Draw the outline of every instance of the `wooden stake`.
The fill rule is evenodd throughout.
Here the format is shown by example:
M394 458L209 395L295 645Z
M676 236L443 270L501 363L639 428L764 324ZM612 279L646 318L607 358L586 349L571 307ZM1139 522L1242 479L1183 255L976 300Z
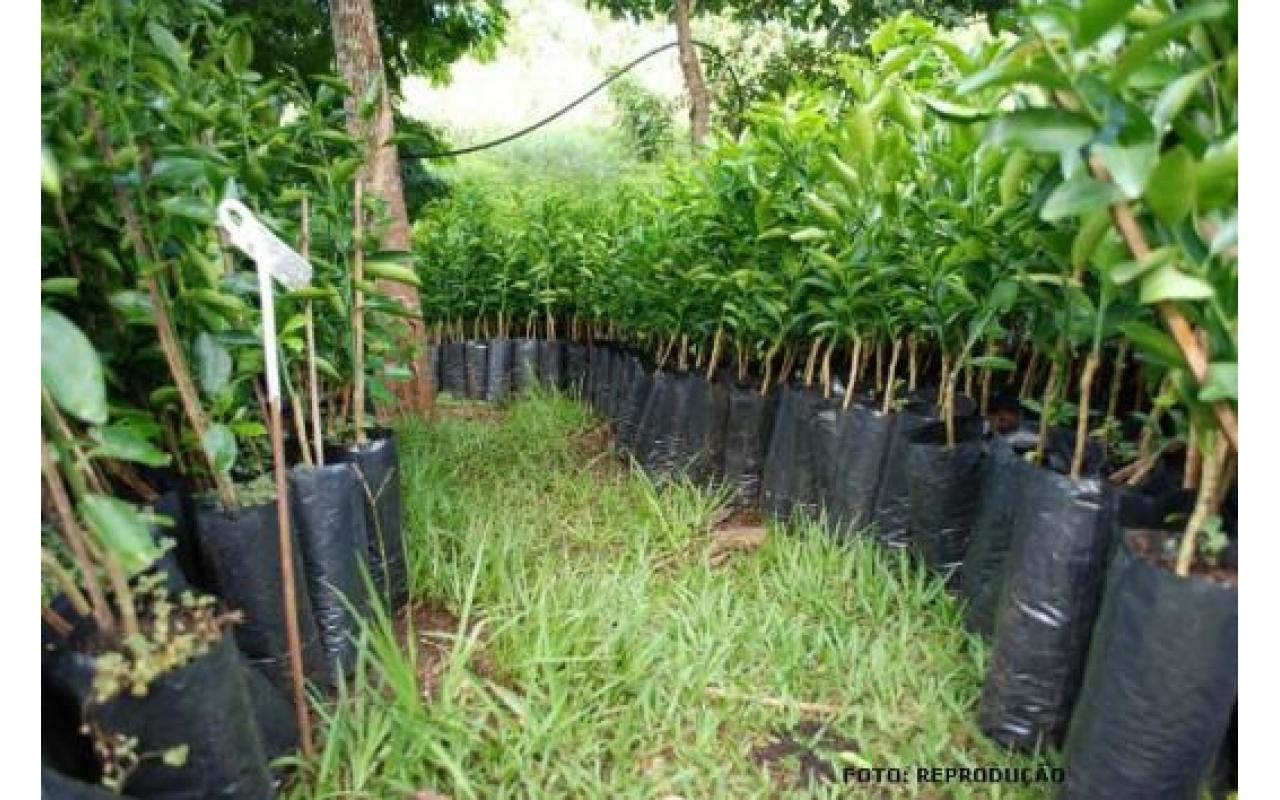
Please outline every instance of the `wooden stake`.
M362 209L363 191L363 183L361 178L357 177L354 188L355 217L354 215L353 290L352 326L353 330L353 419L355 443L359 445L365 443L366 439L364 431L365 417L364 294L360 287L363 276L363 213Z
M305 691L303 661L297 610L292 543L282 429L282 417L279 398L272 398L270 402L270 434L274 465L278 527L278 546L280 555L287 647L288 645L294 710L301 737L302 753L307 758L315 757L311 725Z
M1073 478L1079 478L1083 467L1089 429L1089 414L1091 390L1094 377L1099 365L1099 354L1095 351L1091 350L1088 354L1084 363L1080 379L1080 400L1078 414L1075 446L1069 475Z
M313 313L313 302L307 299L304 320L307 361L307 393L309 401L315 463L319 466L324 466L323 433L321 425L320 398L316 361L315 335ZM304 196L301 202L300 256L309 261L310 233L308 197Z

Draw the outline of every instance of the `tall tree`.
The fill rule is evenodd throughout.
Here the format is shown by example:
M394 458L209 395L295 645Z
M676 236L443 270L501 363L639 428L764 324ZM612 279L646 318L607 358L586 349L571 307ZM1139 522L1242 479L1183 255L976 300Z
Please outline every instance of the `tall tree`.
M352 91L347 100L348 123L353 133L366 141L368 159L362 175L368 192L386 203L390 219L381 241L382 250L405 251L410 249L410 229L404 198L398 150L390 140L394 130L390 93L386 89L386 74L371 0L330 0L332 30L338 70ZM396 391L402 410L421 409L428 400L430 391L425 362L417 357L410 367L414 379L408 384L396 384ZM388 281L382 283L385 289L399 298L414 315L407 318L408 335L414 343L422 341L424 326L418 313L420 306L417 292L412 286Z
M947 24L955 24L985 15L989 20L997 12L1012 5L1011 0L844 0L586 0L587 6L603 9L616 18L628 18L638 21L657 18L671 18L675 23L682 70L690 100L691 139L696 147L706 137L710 116L710 99L690 29L690 16L723 13L742 21L782 21L799 30L826 33L829 46L852 48L881 20L909 10L924 18Z
M616 18L628 18L637 21L660 17L673 19L676 29L680 64L690 101L691 138L695 147L701 144L708 132L710 119L710 97L693 40L690 18L699 13L716 13L726 5L725 0L703 0L695 6L693 0L586 0L587 6L603 9Z

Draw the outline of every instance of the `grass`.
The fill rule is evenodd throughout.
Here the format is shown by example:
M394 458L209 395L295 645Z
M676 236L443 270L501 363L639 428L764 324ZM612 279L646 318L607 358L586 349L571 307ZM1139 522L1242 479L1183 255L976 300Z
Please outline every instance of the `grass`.
M933 577L864 538L840 545L815 526L770 530L763 546L713 567L709 529L719 502L714 494L686 485L656 486L600 448L595 423L580 405L559 397L537 396L495 414L450 414L431 424L409 422L400 427L406 531L418 609L409 625L380 617L369 625L359 672L337 701L321 711L320 757L291 794L295 798L508 797L750 797L883 795L935 797L1039 797L1051 794L1047 786L926 784L871 788L840 784L842 766L1033 766L1040 762L1002 752L984 740L973 723L985 649L962 631L959 608ZM779 730L810 753L759 761ZM837 782L803 786L803 770L821 761L833 764ZM800 702L829 705L828 714L806 716Z

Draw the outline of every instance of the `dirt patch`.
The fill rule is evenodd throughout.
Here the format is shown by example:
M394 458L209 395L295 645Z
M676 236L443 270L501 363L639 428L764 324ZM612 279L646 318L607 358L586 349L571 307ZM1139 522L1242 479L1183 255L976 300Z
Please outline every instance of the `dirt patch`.
M859 747L855 741L818 722L805 721L790 729L775 729L766 743L752 749L750 756L753 761L765 767L775 782L783 786L789 781L801 790L825 783L837 783L840 779L841 764L837 755L842 752L857 753Z
M430 698L437 695L442 677L460 637L474 630L474 623L467 632L461 631L461 622L458 617L441 605L427 600L409 606L396 619L396 629L399 640L418 648L418 682L422 696ZM469 666L477 674L489 680L497 681L497 671L489 656L480 648L473 652Z
M442 419L476 422L492 425L496 425L504 421L507 415L506 410L501 407L490 404L477 402L453 402L449 403L438 403L435 407L437 418Z

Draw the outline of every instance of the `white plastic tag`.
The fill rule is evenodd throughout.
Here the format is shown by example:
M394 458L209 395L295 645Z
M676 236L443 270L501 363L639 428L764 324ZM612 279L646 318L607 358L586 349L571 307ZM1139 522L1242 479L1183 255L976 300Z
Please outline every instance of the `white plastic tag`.
M288 289L296 289L308 285L312 277L312 267L304 258L282 241L256 218L251 211L238 200L229 199L221 202L218 207L218 218L220 226L226 231L232 244L255 261L259 269L265 271Z
M256 262L262 309L262 329L265 366L269 402L278 402L280 398L279 371L277 353L277 339L271 278L273 277L290 290L309 285L312 275L312 268L310 264L263 225L243 204L236 200L223 200L218 207L218 217L221 227L227 232L232 244Z

